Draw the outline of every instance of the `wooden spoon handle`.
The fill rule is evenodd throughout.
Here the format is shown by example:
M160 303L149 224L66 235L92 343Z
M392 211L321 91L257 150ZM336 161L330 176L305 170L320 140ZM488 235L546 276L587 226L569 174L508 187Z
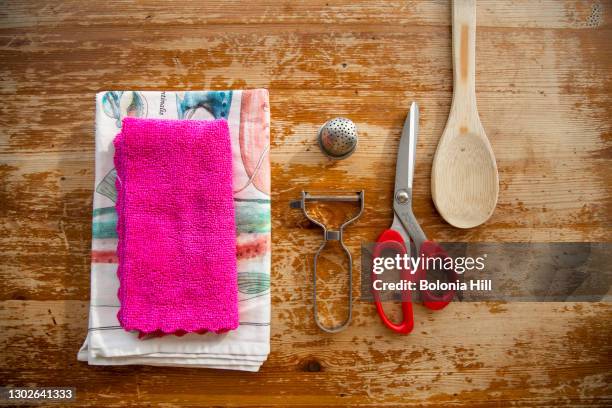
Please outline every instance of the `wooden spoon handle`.
M475 88L475 62L476 6L476 0L453 0L452 13L452 41L454 84L454 101L462 104L468 104L468 106L464 105L462 110L471 111L472 106L468 107L471 102L474 109L476 105Z

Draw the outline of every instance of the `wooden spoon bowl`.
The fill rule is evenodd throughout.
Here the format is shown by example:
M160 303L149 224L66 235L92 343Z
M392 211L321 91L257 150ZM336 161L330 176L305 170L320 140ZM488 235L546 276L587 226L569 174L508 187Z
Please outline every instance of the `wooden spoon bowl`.
M451 111L444 131L440 139L434 158L432 170L432 197L437 210L448 223L459 228L470 228L480 225L490 218L496 205L499 191L499 178L494 154L479 118L476 104L475 81L475 31L476 9L475 0L453 0L453 52L454 90Z

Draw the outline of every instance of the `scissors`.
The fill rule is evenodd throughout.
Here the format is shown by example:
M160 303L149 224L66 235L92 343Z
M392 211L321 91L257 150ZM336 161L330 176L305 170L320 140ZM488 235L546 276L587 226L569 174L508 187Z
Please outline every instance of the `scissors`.
M448 258L446 252L436 243L427 239L412 210L412 191L417 141L419 110L417 103L412 102L408 116L405 121L400 141L397 159L393 208L394 212L394 218L391 227L383 232L379 237L373 251L373 257L377 258L390 251L401 256L405 254L410 256L410 244L412 240L416 251L422 258L415 272L411 273L410 269L400 269L400 279L415 282L418 290L418 282L427 278L424 260L428 258ZM411 332L414 326L413 312L411 294L409 290L402 290L401 295L401 306L403 317L401 323L394 323L386 316L377 290L372 288L377 311L382 321L389 329L402 334L407 334ZM434 310L439 310L448 305L455 295L453 290L444 291L440 296L428 290L420 290L421 298L425 307ZM458 275L453 269L444 270L450 282L454 282ZM372 276L374 282L374 272Z

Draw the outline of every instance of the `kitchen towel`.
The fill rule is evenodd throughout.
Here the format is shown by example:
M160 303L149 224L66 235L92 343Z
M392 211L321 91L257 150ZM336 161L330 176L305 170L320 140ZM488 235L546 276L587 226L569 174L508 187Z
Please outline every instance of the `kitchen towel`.
M219 333L235 329L238 325L236 258L236 240L232 182L232 155L227 121L220 119L211 121L146 119L128 117L123 119L121 132L114 139L117 196L116 209L118 216L118 274L120 285L118 295L121 307L118 313L119 324L128 331L137 330L142 334L201 333L207 331Z
M190 91L186 92L130 91L101 92L96 95L95 158L95 182L92 236L91 293L88 335L77 357L94 365L124 365L129 364L204 367L256 371L266 359L270 348L270 177L269 154L269 104L267 90L239 91ZM117 174L113 162L113 139L120 130L122 119L128 116L163 119L227 119L231 138L236 237L239 325L238 329L222 334L188 334L182 337L170 336L141 340L136 332L127 332L120 325L117 318L119 303L117 296L119 281L117 277L117 216L115 205L117 194L115 183Z

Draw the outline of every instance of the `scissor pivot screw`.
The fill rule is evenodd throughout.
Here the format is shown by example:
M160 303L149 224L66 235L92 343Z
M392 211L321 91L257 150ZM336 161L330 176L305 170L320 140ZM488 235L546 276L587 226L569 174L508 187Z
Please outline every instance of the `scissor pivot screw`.
M410 196L408 192L408 191L402 189L397 192L396 197L397 202L401 204L405 204L409 202Z

